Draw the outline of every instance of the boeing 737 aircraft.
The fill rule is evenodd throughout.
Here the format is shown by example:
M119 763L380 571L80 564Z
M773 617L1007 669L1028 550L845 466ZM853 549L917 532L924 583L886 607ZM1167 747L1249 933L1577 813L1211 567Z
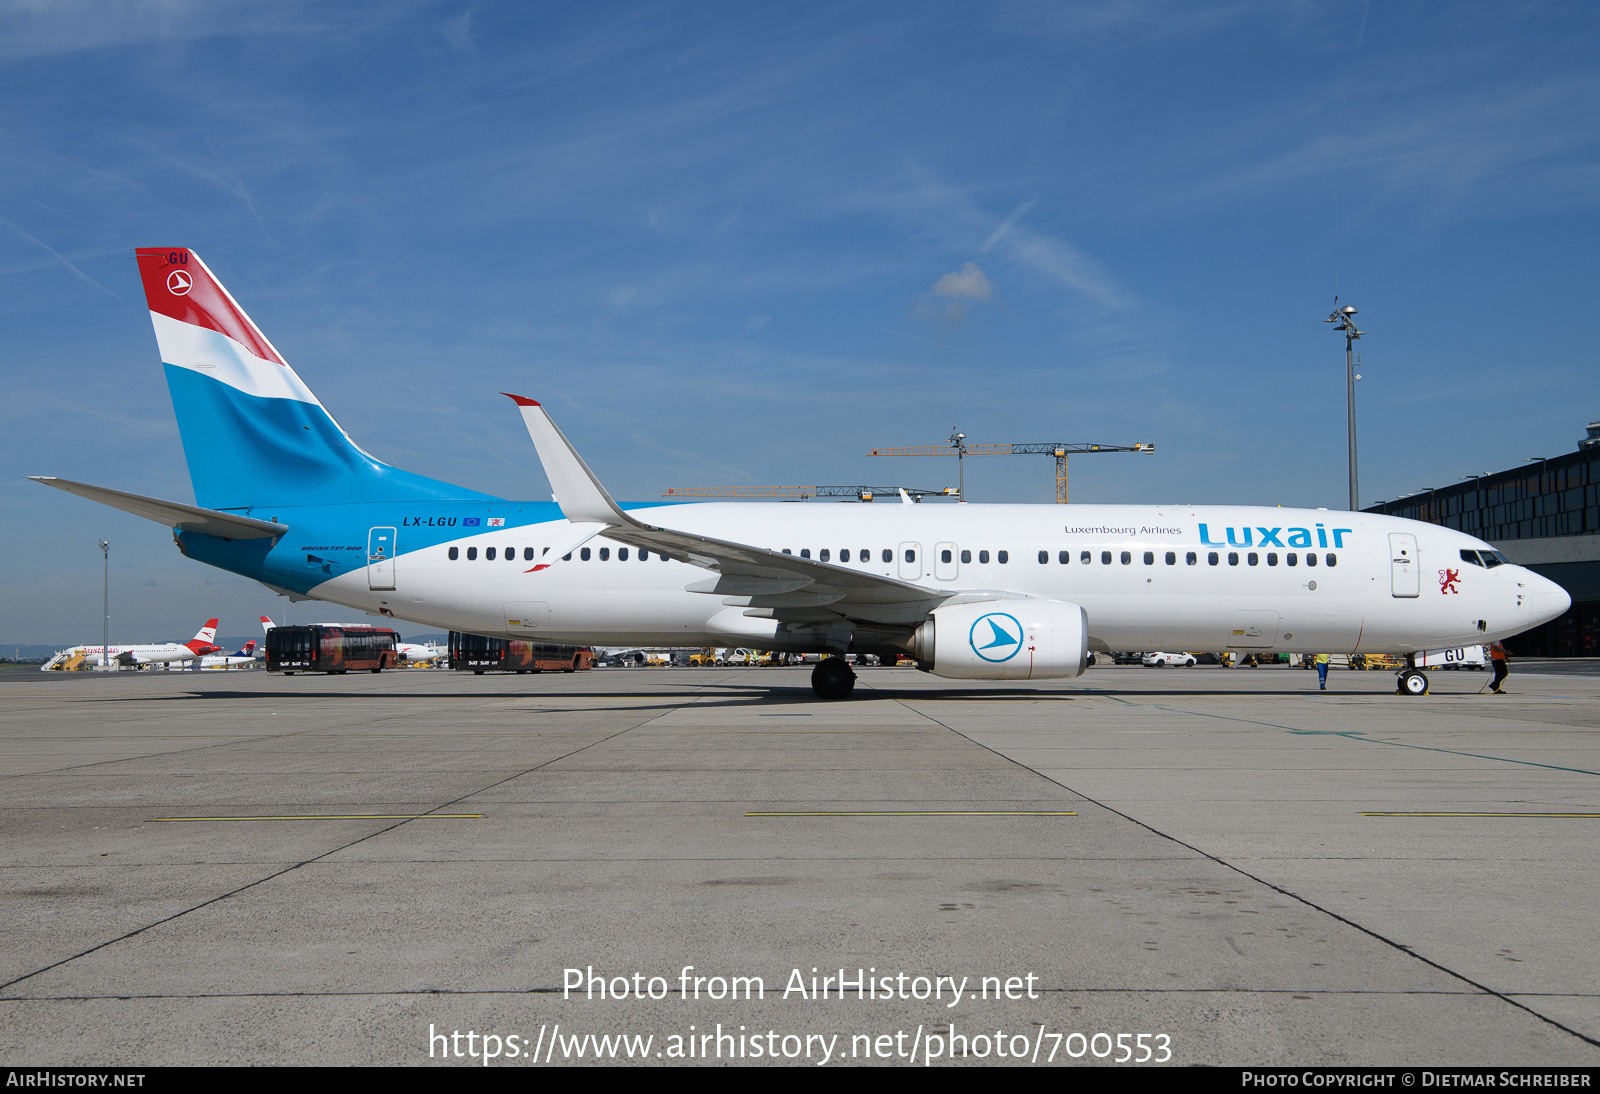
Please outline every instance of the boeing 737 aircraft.
M1561 615L1571 600L1559 586L1506 560L1487 543L1448 528L1366 513L1229 506L1147 505L849 505L616 503L536 400L513 395L555 494L554 502L511 502L382 464L355 444L196 255L183 247L136 251L198 505L178 503L52 478L37 481L169 524L183 553L300 599L312 598L445 630L573 644L620 646L740 646L791 652L910 654L929 672L954 679L1033 680L1079 676L1091 650L1139 649L1414 653L1505 638ZM822 698L846 698L856 678L842 655L818 663L812 686ZM1428 680L1412 666L1399 677L1401 692L1423 694Z

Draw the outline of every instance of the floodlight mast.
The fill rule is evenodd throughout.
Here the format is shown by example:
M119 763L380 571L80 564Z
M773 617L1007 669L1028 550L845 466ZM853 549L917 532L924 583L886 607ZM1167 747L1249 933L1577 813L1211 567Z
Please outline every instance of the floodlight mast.
M1346 333L1347 367L1347 401L1349 480L1349 507L1352 512L1359 511L1359 490L1355 398L1354 385L1356 378L1353 361L1353 342L1365 334L1356 327L1352 318L1358 311L1352 306L1338 307L1338 296L1335 300L1335 310L1324 322L1337 324L1334 329Z

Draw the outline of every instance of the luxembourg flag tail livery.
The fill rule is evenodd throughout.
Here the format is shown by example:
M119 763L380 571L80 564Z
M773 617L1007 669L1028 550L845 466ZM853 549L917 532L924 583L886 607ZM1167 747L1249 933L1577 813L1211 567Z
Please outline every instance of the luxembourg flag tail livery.
M377 460L355 444L267 338L194 252L186 248L139 248L136 255L198 505L215 510L372 502L464 500L483 499L485 495L398 469Z

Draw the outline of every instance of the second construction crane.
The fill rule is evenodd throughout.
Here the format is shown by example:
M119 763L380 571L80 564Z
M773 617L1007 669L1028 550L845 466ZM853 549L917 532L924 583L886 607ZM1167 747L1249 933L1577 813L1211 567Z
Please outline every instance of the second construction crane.
M989 445L968 445L964 433L953 430L949 443L940 445L877 448L870 451L868 456L956 456L958 460L958 493L964 500L964 458L968 455L1008 455L1041 454L1055 456L1056 462L1057 503L1066 504L1068 500L1068 455L1103 452L1129 452L1154 453L1154 443L1141 443L1127 446L1087 443L1020 443Z

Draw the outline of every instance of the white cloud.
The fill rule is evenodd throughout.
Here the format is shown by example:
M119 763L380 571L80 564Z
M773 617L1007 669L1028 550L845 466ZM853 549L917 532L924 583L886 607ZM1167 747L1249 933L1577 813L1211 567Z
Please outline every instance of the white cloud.
M937 295L960 299L987 300L992 296L992 286L983 271L970 261L964 264L959 271L945 274L933 285L932 292Z

